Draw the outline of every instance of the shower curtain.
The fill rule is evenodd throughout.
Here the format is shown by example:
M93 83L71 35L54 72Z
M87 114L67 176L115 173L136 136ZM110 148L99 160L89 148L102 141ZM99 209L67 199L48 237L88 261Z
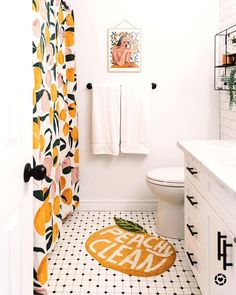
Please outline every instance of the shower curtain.
M47 294L48 271L47 266L47 255L60 237L62 222L79 204L78 194L79 190L79 151L78 146L79 142L77 110L75 58L74 45L74 17L68 0L33 0L32 4L33 12L33 68L34 78L33 101L33 166L43 164L47 170L47 177L42 181L34 181L34 284L35 294Z

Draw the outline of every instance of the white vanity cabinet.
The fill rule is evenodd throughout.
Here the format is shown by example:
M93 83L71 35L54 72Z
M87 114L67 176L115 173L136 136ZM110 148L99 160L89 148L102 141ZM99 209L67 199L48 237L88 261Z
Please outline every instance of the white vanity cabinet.
M230 172L234 173L236 183L236 157L231 161L227 161L227 166L225 169L222 153L228 152L222 142L219 143L220 148L217 148L217 142L196 142L179 142L178 144L185 154L185 199L184 203L185 223L185 248L186 258L195 276L203 295L236 295L236 190L229 186L230 182L226 184L227 180L223 178L231 175ZM214 173L214 166L219 172L221 166L223 175L222 180L217 173ZM205 154L209 148L209 143L213 152L207 156ZM233 168L229 170L230 164L233 163ZM236 142L235 144L235 156L236 154ZM231 154L227 153L228 158ZM214 161L214 155L216 160Z

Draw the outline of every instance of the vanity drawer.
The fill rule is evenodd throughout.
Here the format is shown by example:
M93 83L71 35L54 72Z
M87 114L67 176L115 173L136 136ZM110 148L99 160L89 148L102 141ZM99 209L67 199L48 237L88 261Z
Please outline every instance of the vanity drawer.
M208 275L209 277L208 266L208 262L206 259L202 259L202 258L195 245L190 240L186 240L185 243L185 251L186 259L188 262L195 276L201 290L202 294L209 294L209 288L208 284L209 280Z
M185 218L185 239L191 241L189 242L194 243L196 249L199 255L203 260L205 259L207 255L208 243L208 221L207 219L207 223L203 223L201 219L196 218L193 214L189 214L188 216L186 213Z
M201 163L193 157L191 155L187 154L185 157L185 177L190 180L190 182L201 192L202 190L202 186L201 182L203 177L202 176L202 172Z
M207 216L205 212L206 202L201 195L191 183L188 179L185 179L185 201L184 199L185 207L185 214L190 215L188 216L194 215L197 220L201 221L202 225L203 224L207 221Z

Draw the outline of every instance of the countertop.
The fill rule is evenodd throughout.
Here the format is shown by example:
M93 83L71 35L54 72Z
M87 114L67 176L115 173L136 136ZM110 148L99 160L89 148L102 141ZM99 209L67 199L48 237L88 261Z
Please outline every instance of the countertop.
M208 169L218 180L222 182L231 190L236 194L236 141L226 140L228 141L222 140L188 140L184 141L178 141L177 145L183 152L187 152L197 159L200 163Z

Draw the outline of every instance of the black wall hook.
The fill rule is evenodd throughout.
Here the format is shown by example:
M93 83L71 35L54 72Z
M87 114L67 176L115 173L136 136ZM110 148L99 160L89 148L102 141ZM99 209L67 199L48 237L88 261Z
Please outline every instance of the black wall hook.
M86 85L87 89L91 90L92 88L92 83L89 83ZM156 83L151 83L151 86L153 90L156 89L157 85Z
M88 90L92 89L92 83L88 83L86 87L88 88L86 89L90 89Z
M155 88L156 90L157 84L155 83L151 83L153 91Z

